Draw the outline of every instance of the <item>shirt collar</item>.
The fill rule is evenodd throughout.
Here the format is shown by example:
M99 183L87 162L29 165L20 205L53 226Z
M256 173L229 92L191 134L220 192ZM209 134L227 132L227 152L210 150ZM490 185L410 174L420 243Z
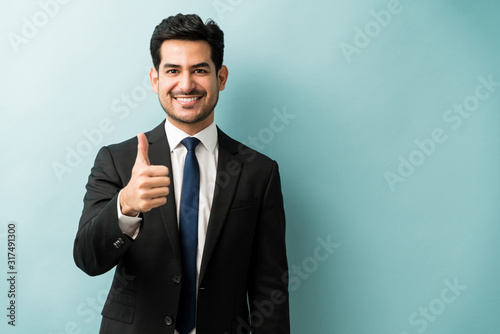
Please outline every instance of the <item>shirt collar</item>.
M209 126L192 136L198 138L200 141L211 154L215 154L214 153L218 140L217 129L214 121ZM170 152L172 152L180 145L182 140L187 137L191 137L188 134L176 127L168 121L168 117L165 123L165 130L167 138L170 148Z

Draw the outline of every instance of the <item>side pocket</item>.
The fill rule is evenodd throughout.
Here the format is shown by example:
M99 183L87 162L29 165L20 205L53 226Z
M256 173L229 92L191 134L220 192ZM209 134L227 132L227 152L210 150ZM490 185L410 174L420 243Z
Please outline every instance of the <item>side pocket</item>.
M135 312L135 292L123 289L118 292L114 292L110 293L106 301L101 314L105 317L108 318L125 323L130 324L132 323L134 318Z
M130 324L133 322L135 311L135 307L128 305L123 304L107 299L102 312L102 316L118 321Z

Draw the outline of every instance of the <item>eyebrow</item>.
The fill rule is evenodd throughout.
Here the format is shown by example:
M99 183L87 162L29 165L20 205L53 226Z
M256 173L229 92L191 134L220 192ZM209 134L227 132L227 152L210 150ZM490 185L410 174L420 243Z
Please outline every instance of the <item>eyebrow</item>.
M210 68L210 65L206 62L200 62L202 63L195 64L189 67L192 68ZM181 65L175 64L167 63L163 65L163 68L181 68Z

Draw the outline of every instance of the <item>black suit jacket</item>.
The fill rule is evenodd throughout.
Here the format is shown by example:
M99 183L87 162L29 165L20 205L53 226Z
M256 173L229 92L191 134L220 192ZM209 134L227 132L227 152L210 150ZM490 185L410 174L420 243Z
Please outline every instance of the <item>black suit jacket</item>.
M289 333L289 318L287 268L285 245L285 220L279 174L276 162L230 138L218 129L219 156L215 189L199 277L196 326L197 334L247 333L251 328L253 333ZM137 152L137 139L133 138L122 143L102 148L98 154L87 183L84 207L74 245L74 258L77 266L90 275L99 275L117 266L110 291L102 312L103 317L100 333L141 334L174 333L181 283L181 255L173 183L165 205L142 214L143 221L138 237L134 240L124 235L117 225L117 194L129 181ZM172 171L169 149L163 123L146 134L149 142L149 157L152 165L165 165Z

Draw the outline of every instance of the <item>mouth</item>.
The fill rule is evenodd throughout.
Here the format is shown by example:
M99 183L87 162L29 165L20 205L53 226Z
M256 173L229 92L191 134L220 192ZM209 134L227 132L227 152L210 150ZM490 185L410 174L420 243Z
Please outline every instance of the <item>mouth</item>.
M203 96L193 96L183 97L180 96L176 97L172 97L184 108L191 108L199 102Z
M202 97L175 97L173 98L180 102L193 102L198 100Z

